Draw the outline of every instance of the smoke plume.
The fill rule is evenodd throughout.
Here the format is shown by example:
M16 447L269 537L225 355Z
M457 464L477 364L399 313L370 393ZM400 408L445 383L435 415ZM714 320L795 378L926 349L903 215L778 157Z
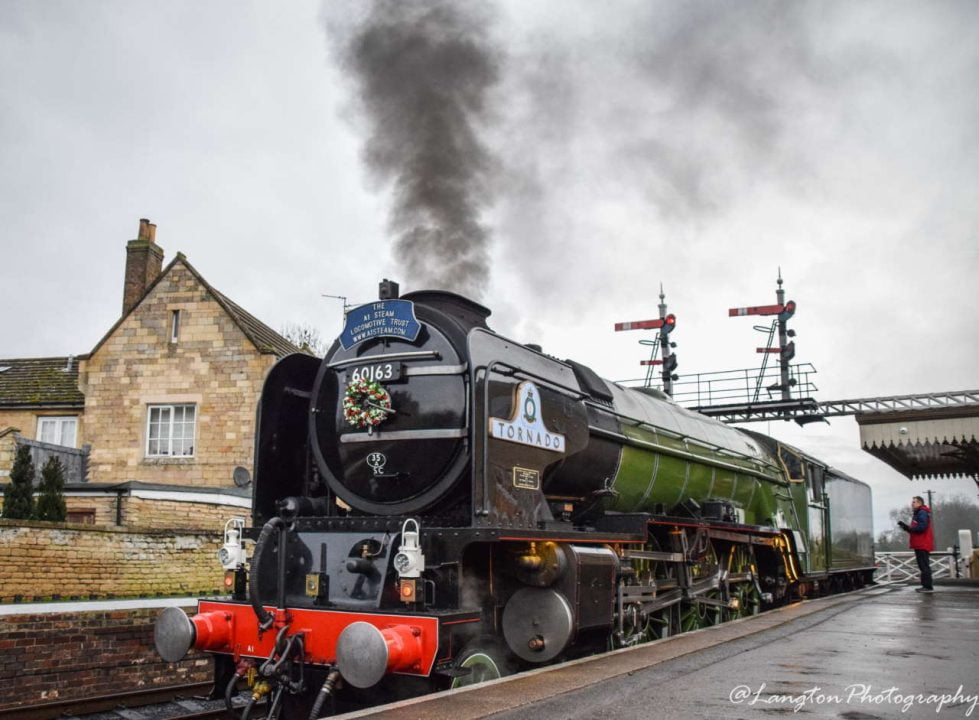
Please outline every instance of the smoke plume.
M533 243L534 277L512 273L507 281L521 284L546 306L558 306L580 318L614 277L620 288L636 287L654 267L662 278L716 255L713 236L761 187L794 187L799 195L821 157L812 150L835 126L832 93L841 83L839 65L854 79L862 66L851 56L837 58L818 47L818 10L809 5L753 0L737 3L623 0L612 13L604 4L573 2L574 11L555 15L516 15L506 29L508 73L502 80L507 98L505 122L499 146L506 179L495 209L494 225L502 242L496 255L510 268L525 268L526 246ZM575 277L575 293L567 293L568 282L540 283L542 269L560 267L564 277Z
M495 164L481 136L491 118L490 97L498 77L499 59L488 37L489 18L481 4L431 0L424 2L373 0L363 18L345 29L329 28L338 43L343 66L352 76L370 129L363 156L374 178L393 185L394 199L388 225L394 237L395 256L408 285L447 289L479 298L488 282L490 234L479 216L490 200Z

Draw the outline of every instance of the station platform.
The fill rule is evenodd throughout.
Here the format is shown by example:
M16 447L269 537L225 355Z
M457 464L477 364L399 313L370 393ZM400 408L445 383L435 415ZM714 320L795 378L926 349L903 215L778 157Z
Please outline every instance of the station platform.
M175 596L176 597L102 600L86 601L62 601L39 603L22 603L0 604L0 617L7 616L80 613L163 608L172 606L190 608L196 608L199 597Z
M631 648L465 688L340 716L349 720L354 718L450 720L585 719L646 720L660 716L687 719L732 720L790 715L812 718L871 720L878 718L979 717L979 586L964 584L938 586L933 594L919 593L907 585L876 586L844 595L806 601L753 617Z

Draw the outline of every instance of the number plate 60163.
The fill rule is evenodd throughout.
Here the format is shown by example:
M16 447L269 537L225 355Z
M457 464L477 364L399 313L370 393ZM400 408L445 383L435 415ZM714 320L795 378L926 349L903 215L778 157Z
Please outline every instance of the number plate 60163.
M402 367L401 363L383 363L381 364L372 364L360 366L348 370L348 380L353 381L364 380L378 382L389 382L401 380L402 374Z

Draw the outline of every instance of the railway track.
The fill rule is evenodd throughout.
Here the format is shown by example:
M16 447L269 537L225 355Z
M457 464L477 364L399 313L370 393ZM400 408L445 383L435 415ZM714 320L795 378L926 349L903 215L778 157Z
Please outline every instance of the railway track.
M125 710L134 710L146 706L172 702L176 700L197 697L208 693L213 685L209 682L203 682L140 690L101 696L64 700L5 709L0 709L0 720L52 720L71 716L80 717L98 713ZM206 720L226 717L226 712L223 707L217 710L207 710L180 715L170 715L168 720Z
M223 708L215 710L209 710L183 715L169 717L168 720L223 720L228 718L228 712Z

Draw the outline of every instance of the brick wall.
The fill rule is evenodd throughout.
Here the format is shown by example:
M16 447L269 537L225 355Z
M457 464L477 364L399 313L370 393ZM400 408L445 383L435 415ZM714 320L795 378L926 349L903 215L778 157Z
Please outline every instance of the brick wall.
M0 603L21 600L60 598L143 597L155 595L213 594L222 592L223 571L215 556L223 541L222 532L182 531L134 531L83 526L0 520L0 555L3 571L0 575Z
M245 517L247 522L250 518L250 509L223 505L216 505L130 497L124 499L123 516L123 524L130 528L176 529L196 530L203 529L223 534L225 522L233 517Z
M0 616L0 709L57 700L66 700L133 690L149 687L208 681L212 679L212 660L206 655L193 653L179 663L165 663L157 656L153 644L153 625L159 609Z
M69 494L65 498L67 512L94 512L92 525L102 529L124 527L130 531L153 530L192 530L207 533L223 533L225 523L232 517L250 517L250 509L227 505L191 502L182 502L134 497L125 494L119 499L114 495L88 494ZM4 497L0 494L0 509L2 509ZM121 525L117 525L116 520L121 515ZM48 528L50 524L45 523L38 526Z
M86 398L86 442L91 443L90 480L103 483L134 481L180 485L231 487L233 469L238 465L252 467L255 410L264 377L276 358L272 354L261 355L224 310L185 265L178 261L140 304L80 366L80 387ZM193 458L145 458L148 404L193 403L197 409L195 445ZM170 343L171 312L181 311L179 340Z
M93 525L101 527L110 527L116 525L117 503L116 498L111 496L70 496L65 497L67 512L88 511L94 511ZM122 508L125 509L126 497L122 501Z
M114 495L84 495L78 496L69 494L65 496L67 512L83 511L94 512L93 524L102 528L116 526L117 501ZM125 509L128 498L122 497L123 520L125 520ZM0 494L0 510L2 510L4 500L4 496ZM150 528L159 529L166 529L162 526L156 527L151 525ZM43 527L50 528L50 523L43 523ZM195 510L189 510L188 515L193 516ZM35 493L35 502L39 494Z

